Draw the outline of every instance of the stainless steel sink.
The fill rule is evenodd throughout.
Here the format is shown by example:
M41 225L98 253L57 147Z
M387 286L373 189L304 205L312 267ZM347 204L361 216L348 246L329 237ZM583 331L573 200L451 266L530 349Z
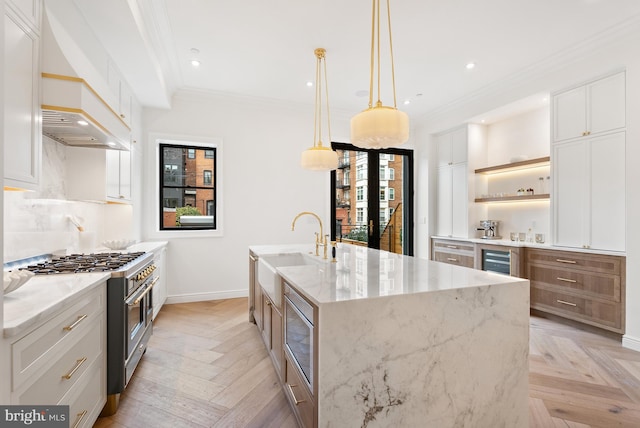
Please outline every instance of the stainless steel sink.
M281 308L281 286L279 276L276 271L276 268L282 267L306 265L317 265L328 261L319 257L298 252L296 253L288 253L265 255L259 257L257 276L258 281L262 287L268 294L275 304Z

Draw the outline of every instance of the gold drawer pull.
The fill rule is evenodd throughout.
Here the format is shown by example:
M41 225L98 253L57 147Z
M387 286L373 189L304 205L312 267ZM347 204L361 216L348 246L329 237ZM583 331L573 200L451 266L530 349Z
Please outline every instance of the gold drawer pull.
M293 387L295 387L298 385L292 385L288 383L287 382L287 386L294 400L295 404L296 405L297 405L306 401L307 400L299 400L297 399L293 390Z
M574 283L578 282L575 280L559 277L557 277L557 280L565 282Z
M447 258L447 261L457 262L458 260L454 258Z
M73 428L75 428L79 427L83 419L86 415L88 413L86 409L82 412L77 414L77 419L74 425L73 424Z
M63 327L63 330L67 331L71 331L72 330L89 315L85 314L84 315L78 316L77 320L73 323L70 325Z
M561 263L576 264L577 262L572 260L560 259L556 259L556 261Z
M574 307L578 306L574 303L569 302L557 299L557 303L558 303Z
M87 357L83 357L83 358L76 361L76 364L72 370L68 373L62 376L63 379L69 380L82 365L87 359Z
M458 247L454 245L448 245L445 247L452 249L457 249Z

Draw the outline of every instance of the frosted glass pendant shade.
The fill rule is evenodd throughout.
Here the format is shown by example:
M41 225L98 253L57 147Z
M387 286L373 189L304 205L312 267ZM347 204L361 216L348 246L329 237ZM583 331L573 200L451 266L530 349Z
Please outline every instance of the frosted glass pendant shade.
M351 143L356 146L361 148L374 149L393 147L401 145L408 141L409 137L409 119L407 114L393 107L381 106L376 106L363 111L354 116L351 120Z
M301 166L305 169L319 171L328 171L336 169L338 165L338 154L330 148L321 145L317 145L302 152L301 159Z

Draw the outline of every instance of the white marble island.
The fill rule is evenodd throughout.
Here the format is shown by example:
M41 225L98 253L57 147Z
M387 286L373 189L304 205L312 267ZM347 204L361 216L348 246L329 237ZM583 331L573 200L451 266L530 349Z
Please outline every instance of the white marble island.
M349 245L339 245L336 263L322 262L276 268L281 278L315 307L314 339L316 357L311 392L315 398L313 422L321 427L359 426L364 427L527 427L528 420L529 282L525 280ZM255 256L286 252L277 246L250 247ZM287 365L292 356L285 351ZM284 374L285 391L289 388Z

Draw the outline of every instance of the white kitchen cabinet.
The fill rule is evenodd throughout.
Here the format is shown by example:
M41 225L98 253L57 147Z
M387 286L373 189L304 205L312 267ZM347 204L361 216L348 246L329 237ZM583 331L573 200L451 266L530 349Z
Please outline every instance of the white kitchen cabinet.
M437 135L435 139L438 152L437 185L436 224L436 235L441 236L464 238L468 238L475 229L481 209L474 206L473 201L475 197L475 182L472 172L475 164L482 161L482 154L485 142L479 125L466 125L448 132ZM470 147L474 147L473 158L468 156Z
M155 275L159 278L153 289L152 299L153 305L153 319L155 319L161 308L166 301L168 295L166 273L166 247L162 246L154 251L154 262L156 267L156 271Z
M130 128L132 128L132 108L133 98L132 93L128 85L120 73L115 66L111 59L108 63L107 80L110 91L110 98L108 102L126 125Z
M571 247L621 251L625 251L625 132L619 132L553 145L552 174L554 178L553 205L553 225L555 245Z
M131 199L131 152L125 151L78 147L66 147L66 174L67 198L74 200L86 200L91 201L128 203Z
M30 20L39 20L41 3L37 1L29 2L19 1L16 6L13 2L6 2L4 21L4 139L4 186L12 188L36 190L39 185L42 157L42 137L40 99L39 23Z
M89 427L93 425L106 401L106 282L84 295L68 302L62 309L45 317L31 329L11 340L11 405L31 405L54 404L70 406L70 419L80 427Z
M591 136L610 131L614 131L624 128L626 123L625 112L625 72L619 72L578 87L554 94L552 106L553 124L553 141L557 142L580 137Z

